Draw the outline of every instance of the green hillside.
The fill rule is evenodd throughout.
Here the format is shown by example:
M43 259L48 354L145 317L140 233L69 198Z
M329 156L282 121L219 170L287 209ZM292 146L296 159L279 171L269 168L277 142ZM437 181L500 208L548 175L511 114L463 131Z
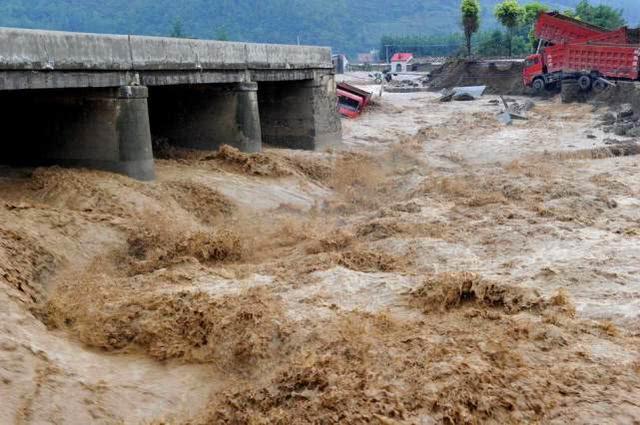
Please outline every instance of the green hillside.
M174 22L181 19L185 34L199 38L218 38L223 34L234 40L281 43L297 43L332 46L334 50L352 53L377 48L382 34L434 34L458 31L458 0L181 0L0 0L0 26L108 33L128 33L154 35L168 35ZM634 0L602 0L608 5L625 8L625 15L632 25L640 22L640 9ZM498 0L482 0L485 29L495 25L490 13ZM578 0L556 0L547 2L561 9L574 5Z

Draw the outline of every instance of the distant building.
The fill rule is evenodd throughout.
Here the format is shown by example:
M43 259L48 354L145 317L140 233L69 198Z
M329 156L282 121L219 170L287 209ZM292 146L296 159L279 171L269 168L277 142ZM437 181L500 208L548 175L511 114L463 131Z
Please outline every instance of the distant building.
M397 73L410 71L410 67L413 60L413 54L409 53L395 53L390 60L391 64L391 72Z
M332 55L332 61L334 69L336 74L343 74L347 72L348 72L348 68L349 64L347 57L343 54L336 54Z
M376 63L378 60L378 56L377 51L372 51L368 53L359 53L357 57L358 63L363 64L369 64Z
M359 53L357 57L357 58L358 63L364 64L368 64L373 62L373 56L369 53Z

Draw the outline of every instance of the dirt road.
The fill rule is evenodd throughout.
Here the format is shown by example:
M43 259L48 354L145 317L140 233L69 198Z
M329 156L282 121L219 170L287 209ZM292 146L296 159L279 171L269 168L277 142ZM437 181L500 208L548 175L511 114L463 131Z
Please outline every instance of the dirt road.
M494 117L500 109L484 100L441 104L433 94L386 94L359 120L342 122L346 149L314 153L271 149L249 156L225 147L221 152L189 152L166 148L158 151L157 182L142 183L105 173L54 168L31 170L2 169L0 193L0 424L170 424L373 423L388 424L475 423L632 424L640 421L640 208L638 156L614 157L597 152L606 136L596 127L599 112L586 105L564 105L554 100L539 101L526 120L505 128Z

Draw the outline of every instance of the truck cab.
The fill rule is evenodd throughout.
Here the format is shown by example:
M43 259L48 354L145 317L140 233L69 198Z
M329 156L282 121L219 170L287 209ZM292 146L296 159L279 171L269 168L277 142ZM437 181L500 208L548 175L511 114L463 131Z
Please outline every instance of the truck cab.
M528 56L525 60L523 72L523 82L526 87L532 87L537 90L541 90L544 89L544 66L542 54L534 54Z
M364 107L364 99L358 95L344 90L338 89L337 92L339 113L344 116L350 118L355 118L360 115Z
M369 103L371 99L372 93L360 89L352 85L342 82L337 84L338 109L340 114L349 118L354 118L358 117Z

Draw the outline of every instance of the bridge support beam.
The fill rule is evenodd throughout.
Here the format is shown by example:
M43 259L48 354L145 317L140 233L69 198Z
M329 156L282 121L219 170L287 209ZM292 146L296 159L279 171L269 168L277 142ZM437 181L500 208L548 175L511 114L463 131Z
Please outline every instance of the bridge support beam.
M120 173L141 180L153 180L155 176L147 104L147 87L125 86L119 88L15 91L0 93L0 114L7 126L4 130L7 135L0 158L11 164L22 165L57 165L75 167L84 167Z
M336 112L336 99L334 75L323 75L310 80L278 82L261 82L259 86L258 97L263 140L265 144L292 149L316 150L339 144L341 139L341 125L339 117Z
M235 122L238 130L239 149L246 152L259 152L262 148L262 135L259 111L258 97L257 93L259 84L251 82L252 83L241 83L235 86L234 90L237 101Z
M191 149L214 150L225 144L235 147L245 152L259 152L262 147L262 141L257 92L258 87L256 83L238 83L234 84L152 87L150 94L150 108L151 130L154 139L166 139L171 144Z

